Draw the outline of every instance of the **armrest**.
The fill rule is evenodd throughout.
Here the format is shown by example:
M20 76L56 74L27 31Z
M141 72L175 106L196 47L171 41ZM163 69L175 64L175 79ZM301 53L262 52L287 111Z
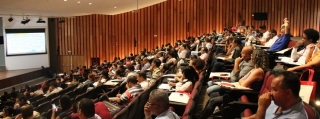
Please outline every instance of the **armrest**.
M223 88L225 91L224 104L228 104L230 102L238 100L242 95L245 95L249 97L259 97L257 96L261 93L260 92L248 90L232 90L228 88Z

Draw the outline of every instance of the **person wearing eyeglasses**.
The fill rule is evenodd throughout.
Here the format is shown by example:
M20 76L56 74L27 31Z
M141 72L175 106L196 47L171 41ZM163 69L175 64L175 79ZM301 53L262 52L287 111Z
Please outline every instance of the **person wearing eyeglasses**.
M180 119L177 114L176 114L172 111L169 108L169 100L167 92L161 89L156 89L152 91L151 91L148 102L145 104L144 109L145 119L152 119L151 115L155 115L158 116L154 119Z

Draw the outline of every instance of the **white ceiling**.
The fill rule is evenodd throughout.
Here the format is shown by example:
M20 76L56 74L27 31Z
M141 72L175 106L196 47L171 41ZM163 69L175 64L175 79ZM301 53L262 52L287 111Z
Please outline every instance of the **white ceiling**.
M92 14L100 14L113 15L131 11L137 9L137 0L66 0L68 1L60 0L0 0L0 16L9 16L9 14L18 15L40 15L50 17L59 17L78 16ZM143 8L165 1L167 0L138 0L138 9ZM93 3L90 6L89 3Z

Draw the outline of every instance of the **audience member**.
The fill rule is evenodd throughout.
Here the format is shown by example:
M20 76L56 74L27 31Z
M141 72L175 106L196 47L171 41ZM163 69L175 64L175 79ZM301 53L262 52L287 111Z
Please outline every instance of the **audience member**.
M265 25L263 25L259 27L259 32L262 33L262 36L260 40L262 42L267 42L268 37L269 39L270 32L268 31L267 30Z
M310 48L315 46L315 44L319 38L319 32L313 29L307 29L303 31L303 36L302 40L298 41L294 47L293 48L291 54L291 58L295 61L296 61L301 64L305 64L309 61L306 60L306 58L310 50ZM303 45L304 47L304 49L298 52L297 50L300 45Z
M299 77L295 74L291 72L284 71L276 75L271 84L272 89L271 92L266 93L260 96L259 98L258 105L258 109L256 114L249 117L242 119L272 119L276 118L280 119L284 118L293 119L307 119L308 117L302 100L299 96L300 88L300 82Z
M191 66L192 66L195 71L196 71L199 76L201 72L205 66L205 64L204 60L198 58L196 59L190 59Z
M180 46L178 51L178 55L179 59L185 59L187 57L188 51L187 44L183 44L181 45Z
M144 89L145 90L149 88L151 84L150 83L147 79L146 74L146 72L142 71L141 71L137 73L137 79L143 90Z
M114 98L109 98L110 101L119 103L120 105L118 106L122 107L126 106L136 97L142 92L143 92L143 90L140 84L138 84L138 80L137 80L136 76L129 76L127 80L127 85L126 83L127 90L122 94L116 94L118 95Z
M93 84L94 87L97 87L101 85L107 81L108 77L108 72L107 71L103 71L102 74L103 75L100 75L99 79L95 82Z
M246 46L242 49L241 56L241 57L236 58L235 61L234 67L231 73L230 81L235 82L236 82L246 74L254 68L254 67L251 61L251 56L253 52L253 49L255 49L251 46Z
M281 27L280 33L279 36L279 40L278 38L270 48L270 51L277 52L281 50L282 50L287 47L287 46L290 41L290 34L289 30L290 26L289 25L289 20L288 22L287 18L284 19L284 23Z
M39 89L35 91L32 93L30 93L30 95L35 97L36 96L41 95L45 94L44 93L43 89L47 87L47 81L44 81Z
M247 74L239 80L239 85L243 87L249 87L254 91L260 91L263 81L264 76L264 72L268 70L269 63L267 54L264 50L260 49L254 49L253 52L251 61L254 66L254 69L253 69ZM207 92L210 96L210 98L207 103L204 110L201 112L200 117L202 119L208 118L212 113L216 107L221 105L223 101L223 94L220 94L220 86L214 85L214 89L209 90L212 92Z
M156 89L152 91L151 91L148 102L145 104L144 109L145 119L152 119L151 115L155 115L157 116L156 119L179 119L180 117L172 111L169 108L169 100L167 92L161 89Z
M169 86L174 86L176 87L176 91L179 92L186 92L191 93L191 92L193 88L193 86L199 78L198 74L197 73L193 68L189 66L189 67L184 68L182 72L182 78L174 78L179 82L175 83L170 81L169 83L168 81ZM185 81L183 80L188 79Z
M61 83L61 78L56 78L56 81L57 87L61 87L62 81Z
M200 58L201 59L203 60L207 58L208 54L206 53L208 53L208 49L206 47L202 47L204 48L201 48L200 53L201 53Z
M142 66L141 71L144 71L150 68L150 66L151 66L148 58L144 58L143 61L142 65L143 63L143 68Z
M162 62L158 59L153 59L152 65L152 69L150 83L154 83L157 79L161 77L162 73L159 67L160 67L161 63Z
M87 80L83 82L78 85L78 88L85 86L94 82L95 78L95 75L93 74L89 74L88 79Z
M166 63L170 65L172 64L176 64L177 62L175 57L176 57L175 53L173 51L169 51L171 52L168 52L168 58Z
M14 109L11 107L7 106L3 108L2 112L2 116L3 118L1 119L12 119L12 118L14 115Z
M63 90L61 87L57 87L57 86L56 82L51 82L49 88L49 89L45 95L43 96L49 96L49 95L57 93L61 91L62 90Z
M70 97L67 95L62 95L59 100L60 104L61 107L52 108L52 114L51 119L63 119L63 118L68 116L71 113L72 109L71 107L72 105ZM57 116L56 117L56 112L60 112L61 113Z
M84 98L80 100L78 104L78 115L80 119L101 119L101 117L99 115L95 114L95 109L94 102L90 99Z
M267 42L265 43L262 42L261 44L268 47L271 47L274 43L279 37L277 34L277 31L275 29L271 29L270 32L270 34L268 38L267 37Z

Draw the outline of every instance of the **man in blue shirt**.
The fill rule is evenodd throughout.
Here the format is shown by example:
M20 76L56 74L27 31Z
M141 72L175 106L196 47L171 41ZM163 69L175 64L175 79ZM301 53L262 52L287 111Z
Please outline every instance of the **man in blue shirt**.
M299 77L295 74L291 72L287 71L285 71L276 75L271 84L272 91L264 94L259 97L257 114L256 114L246 118L249 119L276 119L274 118L281 119L308 119L308 117L306 111L305 111L303 102L299 96L300 88L300 82Z
M284 23L281 27L280 37L278 38L270 48L270 51L277 52L281 50L285 49L290 41L290 37L289 26L287 18L284 19Z

